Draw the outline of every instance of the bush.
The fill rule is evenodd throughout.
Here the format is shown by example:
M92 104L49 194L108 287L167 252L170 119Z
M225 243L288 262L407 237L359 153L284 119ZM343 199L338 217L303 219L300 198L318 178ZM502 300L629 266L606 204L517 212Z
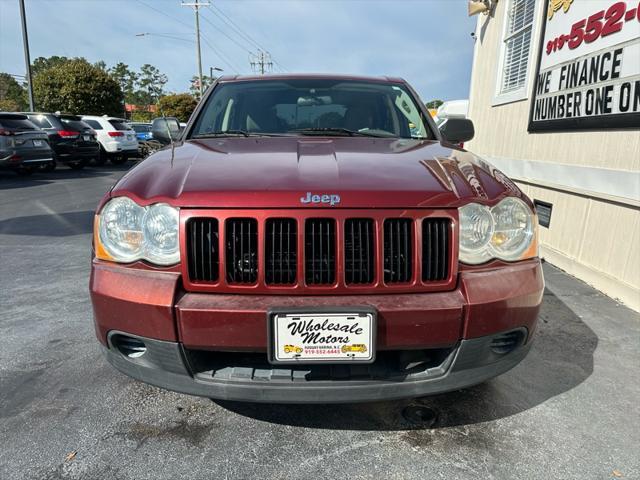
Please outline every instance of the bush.
M25 111L28 107L27 93L25 88L10 75L6 73L0 73L0 111Z
M103 70L89 63L83 59L72 59L60 63L40 71L34 78L33 85L35 101L39 110L51 112L59 111L76 114L99 115L107 114L117 116L122 116L123 93L117 82Z
M158 110L157 112L158 116L170 116L178 118L182 122L187 122L192 113L197 105L197 102L193 96L184 92L183 94L172 94L161 97L158 103Z
M10 99L3 99L5 100L0 100L0 111L9 112L19 112L24 110L27 108L21 108L20 104L14 100Z

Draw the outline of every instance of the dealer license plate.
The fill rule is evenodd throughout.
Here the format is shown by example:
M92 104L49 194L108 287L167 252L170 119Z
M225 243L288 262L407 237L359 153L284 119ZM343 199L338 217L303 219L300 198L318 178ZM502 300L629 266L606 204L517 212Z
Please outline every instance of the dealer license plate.
M374 347L375 321L374 314L370 312L356 313L285 313L276 313L271 316L271 332L272 352L271 359L273 363L350 363L354 362L371 363L375 357Z
M34 138L33 143L33 145L36 147L41 147L43 144L42 140L35 140Z

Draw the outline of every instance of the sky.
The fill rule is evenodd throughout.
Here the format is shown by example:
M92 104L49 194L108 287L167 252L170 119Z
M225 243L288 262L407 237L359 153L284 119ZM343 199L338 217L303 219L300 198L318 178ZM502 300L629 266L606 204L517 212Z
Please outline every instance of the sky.
M401 76L410 82L424 101L435 99L449 100L468 98L474 42L471 36L476 20L467 16L467 1L459 0L211 0L212 6L201 8L202 62L205 75L211 66L222 68L225 74L252 73L248 56L260 48L271 53L275 71ZM188 90L191 77L196 73L195 22L193 8L180 5L180 0L25 0L31 57L50 56L84 57L93 62L103 60L109 67L121 61L136 70L146 62L155 65L170 78L165 90L179 92ZM25 69L18 0L0 0L0 72L24 75Z

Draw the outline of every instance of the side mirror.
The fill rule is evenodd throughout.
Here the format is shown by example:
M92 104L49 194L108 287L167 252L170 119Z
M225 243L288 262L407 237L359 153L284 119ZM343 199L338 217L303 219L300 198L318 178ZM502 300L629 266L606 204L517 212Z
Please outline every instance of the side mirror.
M450 143L455 144L467 142L473 138L475 133L473 122L471 120L462 118L447 118L440 127L440 131L443 139Z
M172 140L175 141L179 136L181 131L179 123L175 118L170 117L166 118L157 118L153 120L151 131L154 140L156 140L164 145L170 144Z

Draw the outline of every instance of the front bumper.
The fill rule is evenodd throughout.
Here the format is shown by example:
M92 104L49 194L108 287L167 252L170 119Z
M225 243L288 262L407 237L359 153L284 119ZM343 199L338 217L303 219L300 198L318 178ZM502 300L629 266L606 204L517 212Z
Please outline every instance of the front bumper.
M289 296L209 294L182 291L180 273L176 271L142 270L93 260L90 286L97 335L110 362L121 371L139 380L180 392L228 399L273 402L343 402L376 400L417 396L457 389L482 382L512 368L527 354L535 328L544 288L544 282L539 259L508 265L502 265L458 273L458 288L446 292L358 295ZM446 359L414 375L383 374L366 379L313 382L293 382L294 374L289 375L289 384L270 381L274 373L287 377L287 373L269 366L254 368L258 376L227 363L227 377L205 374L192 368L189 354L194 351L258 353L266 359L267 344L266 311L272 308L314 308L364 305L374 308L378 314L376 349L380 352L395 352L437 349L448 349ZM118 333L142 339L148 351L139 358L132 358L120 352L111 341L112 336ZM523 331L522 342L507 354L493 354L490 343L498 337L512 331Z
M386 377L364 372L358 376L351 376L343 371L339 379L313 379L313 367L297 366L288 369L281 366L245 367L232 367L211 371L194 371L187 352L180 343L155 340L139 337L146 347L146 352L140 357L131 357L117 348L110 339L118 336L119 332L111 332L108 347L102 347L107 360L117 369L128 376L162 388L188 394L226 400L272 403L339 403L362 402L410 398L456 390L478 384L503 373L517 365L526 355L531 347L525 328L508 333L519 333L521 340L515 348L506 354L496 354L492 348L492 342L503 339L505 335L489 336L461 341L438 366L392 374Z
M288 403L369 401L418 396L453 390L480 383L510 369L523 359L529 349L536 325L544 288L542 269L538 259L507 265L499 265L459 273L457 289L445 292L362 295L251 295L209 294L184 292L179 271L144 270L93 260L90 286L97 337L102 343L107 358L117 369L134 378L168 389L191 394L224 399ZM444 351L446 356L418 371L387 370L368 376L347 374L336 380L318 379L312 371L313 381L301 381L309 376L296 368L297 373L266 364L267 350L267 310L274 308L315 308L349 306L364 305L375 309L378 315L376 347L381 356L397 352ZM260 359L253 363L228 363L209 368L193 368L193 352L208 352L218 356L248 354ZM147 351L135 358L124 353L111 342L117 333L142 340ZM490 343L511 332L522 332L519 342L508 352L495 353L495 346Z

